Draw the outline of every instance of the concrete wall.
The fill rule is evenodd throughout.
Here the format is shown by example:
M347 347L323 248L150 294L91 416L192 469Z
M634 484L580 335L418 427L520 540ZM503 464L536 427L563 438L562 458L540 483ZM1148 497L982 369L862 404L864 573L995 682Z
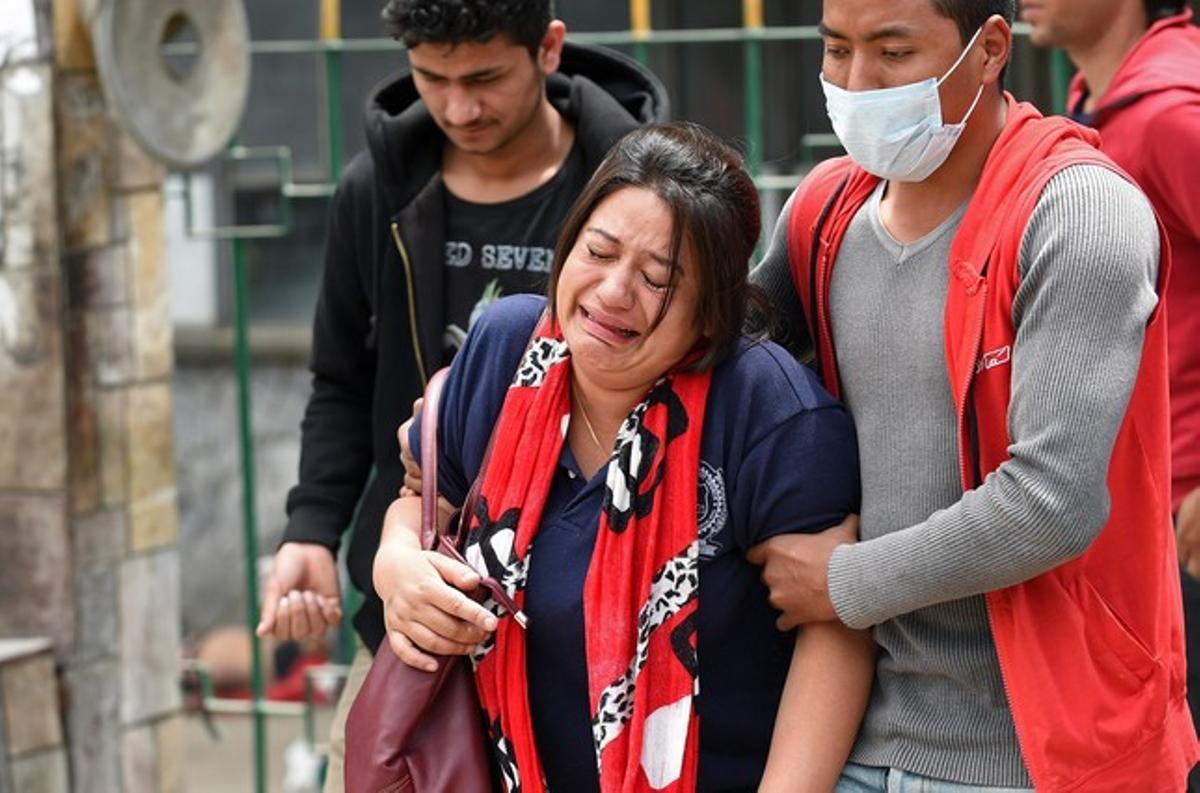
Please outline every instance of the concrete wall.
M173 374L175 445L180 515L180 551L189 563L181 570L181 622L185 645L201 637L206 630L223 624L244 624L246 597L244 580L242 494L236 387L232 366L222 355L215 359L182 361ZM308 373L302 363L266 362L260 359L254 362L252 393L256 480L256 511L261 555L271 555L283 535L286 492L296 481L299 452L299 424L310 389Z
M34 8L36 32L0 72L3 106L3 257L0 263L0 477L0 637L43 636L51 639L65 694L64 726L73 791L174 791L182 789L179 675L179 566L169 384L172 350L163 277L161 170L111 121L95 68L90 41L74 0L4 0L5 15Z

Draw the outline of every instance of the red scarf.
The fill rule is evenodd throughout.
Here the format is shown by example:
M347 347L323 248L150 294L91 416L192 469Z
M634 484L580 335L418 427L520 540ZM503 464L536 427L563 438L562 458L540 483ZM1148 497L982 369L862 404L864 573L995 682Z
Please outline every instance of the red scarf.
M697 483L701 434L711 373L679 372L664 376L622 423L607 469L605 495L594 549L584 587L583 609L592 729L602 793L689 792L696 790L698 750L696 620L698 599ZM467 556L474 566L499 580L518 604L523 607L526 573L546 498L559 461L571 413L571 356L557 328L543 317L510 387L496 426L492 452L468 538ZM546 784L536 748L529 705L524 628L490 599L484 603L501 618L496 633L475 652L476 681L506 789L510 793L542 793Z

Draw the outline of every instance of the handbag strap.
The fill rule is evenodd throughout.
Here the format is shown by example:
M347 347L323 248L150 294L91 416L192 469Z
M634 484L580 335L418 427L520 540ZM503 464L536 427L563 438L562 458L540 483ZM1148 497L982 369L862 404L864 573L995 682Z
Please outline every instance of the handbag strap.
M476 477L461 508L460 517L446 537L450 544L457 549L462 549L465 541L466 528L475 512L476 506L482 487L483 480L491 458L496 435L494 426Z
M450 367L446 366L434 373L427 384L424 396L421 427L421 461L422 481L435 483L433 488L424 487L422 491L422 517L421 538L422 548L428 550L448 544L457 550L461 550L465 539L466 528L475 509L492 453L496 434L494 425L479 468L460 511L460 518L448 533L441 532L438 527L437 512L437 468L438 458L437 435L440 398ZM537 337L537 327L542 323L540 316L526 345L526 354Z
M421 494L422 504L421 543L423 549L428 550L440 545L442 539L448 540L455 548L461 549L465 533L465 527L474 511L482 486L483 479L491 457L495 438L494 427L479 469L461 509L462 518L446 532L442 532L438 525L437 487L424 487ZM426 387L422 409L421 434L421 467L423 480L436 485L438 469L438 432L440 398L449 369L445 366L431 377Z
M436 550L469 566L461 551L465 540L466 529L475 510L482 486L484 476L491 458L496 434L494 426L478 471L452 529L443 533L438 526L438 444L437 439L441 395L450 367L442 367L428 380L424 396L420 434L421 440L421 459L420 464L424 486L422 492L421 547L426 550ZM487 576L481 584L491 591L495 599L512 614L518 624L523 628L527 626L527 617L507 593L499 582ZM526 353L537 337L537 328L541 321L540 317L526 345Z
M434 549L439 537L437 500L438 496L438 422L441 393L449 371L449 367L443 367L431 377L425 389L420 433L421 439L421 460L420 464L424 485L421 492L422 508L420 540L422 548L426 550Z
M437 550L463 564L470 566L460 551L465 537L465 528L474 509L491 455L495 434L494 428L478 473L455 523L455 528L449 533L444 533L439 529L437 476L438 454L437 434L441 393L450 367L443 367L431 377L426 388L422 410L421 432L421 465L423 485L422 494L421 543L423 550ZM512 614L517 623L523 628L527 625L527 618L497 580L484 576L482 583L499 603Z

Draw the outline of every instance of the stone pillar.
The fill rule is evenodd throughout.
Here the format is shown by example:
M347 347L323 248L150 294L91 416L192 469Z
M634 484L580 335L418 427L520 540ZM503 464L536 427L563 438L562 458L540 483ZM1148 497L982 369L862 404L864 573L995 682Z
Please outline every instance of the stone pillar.
M32 0L17 0L15 9L6 3L5 14L14 13L0 25L0 204L0 637L44 636L65 647L71 644L74 627L70 577L63 575L70 563L67 519L64 336L61 324L64 295L57 242L53 105L54 70L49 43L38 36L46 18L39 18Z
M165 173L110 119L95 68L89 36L80 19L77 0L54 0L57 73L55 105L63 262L69 292L67 384L70 507L74 553L77 643L67 671L71 698L69 732L75 793L176 791L182 787L179 678L179 570L169 382L172 358L163 258L162 186Z
M60 268L56 209L53 97L54 70L45 11L28 0L19 0L0 24L0 793L67 793L69 786L55 657L67 658L74 643L75 626L71 568L67 475L67 440L63 314L64 291Z
M3 0L5 13L34 8L38 33L23 62L2 61L3 155L0 286L0 636L49 636L62 677L72 791L101 793L181 790L182 730L179 689L179 579L169 380L172 363L162 244L162 168L145 156L110 118L76 0Z

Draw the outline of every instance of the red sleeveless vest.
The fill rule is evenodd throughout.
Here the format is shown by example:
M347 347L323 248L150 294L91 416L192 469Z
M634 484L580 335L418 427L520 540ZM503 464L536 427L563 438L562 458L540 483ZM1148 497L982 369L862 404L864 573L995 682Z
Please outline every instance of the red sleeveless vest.
M1165 323L1161 308L1155 310L1147 326L1142 359L1128 408L1118 434L1107 474L1112 512L1098 537L1084 554L1026 582L986 594L989 620L1024 761L1038 791L1178 791L1200 752L1185 698L1185 660L1180 587L1170 506L1170 460ZM1008 458L1007 420L1014 332L1011 307L1019 280L1019 249L1026 224L1047 182L1063 168L1088 162L1124 174L1098 150L1096 134L1060 118L1043 118L1034 107L1008 97L1008 122L993 149L950 250L948 291L944 315L944 353L958 420L960 474L964 491L975 488ZM794 283L805 310L822 379L835 396L840 392L828 304L831 274L846 228L879 182L844 157L820 163L798 188L788 220L788 245ZM1160 225L1162 251L1157 292L1163 295L1169 268L1169 249Z

